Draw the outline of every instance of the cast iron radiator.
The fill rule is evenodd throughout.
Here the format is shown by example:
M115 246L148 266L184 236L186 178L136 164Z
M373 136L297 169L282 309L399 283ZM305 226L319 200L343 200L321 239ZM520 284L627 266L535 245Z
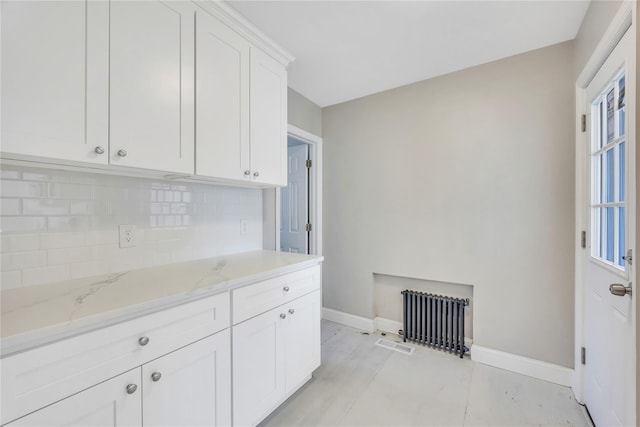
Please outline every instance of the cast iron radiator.
M462 358L468 350L464 344L464 308L469 304L469 300L424 293L408 290L401 291L403 298L403 329L402 333L405 343L407 340L457 354Z

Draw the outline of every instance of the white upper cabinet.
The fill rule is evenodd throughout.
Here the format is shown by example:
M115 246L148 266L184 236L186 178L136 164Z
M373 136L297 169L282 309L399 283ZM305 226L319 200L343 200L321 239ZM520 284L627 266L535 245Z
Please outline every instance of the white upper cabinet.
M254 181L266 184L286 186L287 174L286 156L287 144L287 75L285 67L257 48L251 48L251 101L250 130L251 140L251 174Z
M108 148L108 45L109 3L100 1L35 2L27 1L0 1L2 36L1 50L2 132L2 152L75 161L107 164L108 156L95 153Z
M194 24L194 8L190 2L136 1L132 2L114 1L110 4L110 157L111 164L191 174L194 168L194 108L193 104Z
M250 179L244 172L250 168L249 159L249 65L250 45L247 40L212 16L198 10L196 20L196 54L197 58L196 79L196 175L235 180Z
M56 164L89 165L93 171L123 167L136 171L167 172L176 176L260 186L286 185L287 78L285 66L294 58L268 40L222 2L150 1L12 1L1 1L1 86L2 92L1 153L3 158Z

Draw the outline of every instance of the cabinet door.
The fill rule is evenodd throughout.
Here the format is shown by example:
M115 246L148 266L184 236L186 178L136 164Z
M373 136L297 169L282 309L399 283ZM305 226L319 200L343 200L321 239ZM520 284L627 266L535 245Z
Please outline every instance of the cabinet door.
M24 426L75 426L79 427L92 426L142 426L142 394L140 388L140 369L137 368L94 386L19 419L6 425L13 427ZM135 389L129 393L126 388L131 385L135 385Z
M287 309L287 321L285 337L285 372L286 394L290 394L300 387L307 378L320 365L321 351L320 322L321 318L320 309L320 291L315 291L286 305Z
M109 7L107 1L1 1L1 99L2 119L1 128L2 152L7 153L106 164L108 160L108 31ZM96 153L96 147L103 147L103 155Z
M227 329L175 351L142 366L143 400L143 417L145 427L156 426L231 426L231 394L230 333Z
M234 425L239 426L254 426L270 413L284 397L284 375L283 328L285 320L280 315L286 316L283 308L277 308L233 327L233 403Z
M110 164L192 174L194 169L194 115L193 96L194 32L194 9L190 2L165 2L152 0L148 1L114 1L110 4Z
M196 174L206 176L228 179L251 179L244 171L249 169L249 64L250 46L248 41L207 13L198 11L196 17L196 55L198 59L196 69Z
M253 180L260 183L286 186L287 175L286 171L287 105L287 74L285 68L279 63L258 49L252 47L251 52L251 118L250 122L251 154L251 171Z

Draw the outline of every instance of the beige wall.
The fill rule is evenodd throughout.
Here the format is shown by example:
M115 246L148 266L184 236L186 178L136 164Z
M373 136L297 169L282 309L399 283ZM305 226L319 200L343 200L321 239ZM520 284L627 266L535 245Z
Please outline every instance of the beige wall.
M313 134L318 136L322 136L322 109L318 106L303 96L292 89L288 87L288 123Z
M568 42L323 109L325 234L324 306L368 318L374 317L374 273L474 286L474 342L480 345L569 367L573 366L574 109L573 42Z
M604 1L596 0L592 0L574 42L575 46L575 51L574 74L576 78L580 74L616 13L623 1L618 0L608 0Z

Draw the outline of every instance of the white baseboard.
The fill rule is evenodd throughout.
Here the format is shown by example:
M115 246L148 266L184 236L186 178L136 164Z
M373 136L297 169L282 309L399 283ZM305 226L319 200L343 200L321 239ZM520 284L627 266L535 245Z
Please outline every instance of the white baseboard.
M374 317L374 326L375 330L379 330L388 333L398 334L398 331L403 328L402 322L383 318L379 317Z
M375 332L373 319L363 317L347 313L324 307L322 309L322 318L333 322L348 326L371 333Z
M573 369L509 353L504 352L473 344L471 354L471 359L476 362L485 364L550 382L568 387L571 387L573 382Z

